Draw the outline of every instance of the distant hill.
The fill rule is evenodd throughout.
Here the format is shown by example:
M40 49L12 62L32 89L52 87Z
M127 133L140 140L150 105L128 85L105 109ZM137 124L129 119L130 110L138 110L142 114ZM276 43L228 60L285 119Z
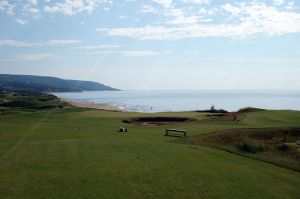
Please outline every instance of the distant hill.
M0 74L0 90L9 91L20 91L43 92L62 92L97 91L114 91L119 90L100 83L90 81L68 80L63 79L54 77L41 76L25 75L20 75Z

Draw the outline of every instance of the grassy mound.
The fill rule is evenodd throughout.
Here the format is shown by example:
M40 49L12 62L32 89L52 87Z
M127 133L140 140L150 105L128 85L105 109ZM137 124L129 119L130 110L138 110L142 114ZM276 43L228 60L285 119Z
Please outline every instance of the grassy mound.
M6 92L2 91L0 95L1 96L0 101L0 107L2 107L8 109L21 109L40 110L44 110L58 108L62 108L70 106L70 105L66 103L61 101L60 99L53 95L44 93L34 92L26 92L22 91L18 92Z

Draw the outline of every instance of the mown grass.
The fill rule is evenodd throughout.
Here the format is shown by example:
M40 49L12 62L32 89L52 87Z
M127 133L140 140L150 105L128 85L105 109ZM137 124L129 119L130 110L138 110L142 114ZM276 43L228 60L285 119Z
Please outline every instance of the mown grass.
M205 118L205 113L190 112L149 114L139 113L126 113L74 108L31 112L25 111L0 116L0 188L1 198L131 198L299 198L300 173L259 161L204 146L194 146L183 144L180 140L185 138L164 137L164 128L180 128L188 130L188 136L211 133L219 130L243 128L289 127L300 125L300 113L292 111L264 111L249 113L245 119L239 122L229 121L220 121L201 123L195 121L157 126L145 126L121 123L125 119L147 116L186 117L198 119ZM121 125L128 129L128 133L122 134L116 132Z

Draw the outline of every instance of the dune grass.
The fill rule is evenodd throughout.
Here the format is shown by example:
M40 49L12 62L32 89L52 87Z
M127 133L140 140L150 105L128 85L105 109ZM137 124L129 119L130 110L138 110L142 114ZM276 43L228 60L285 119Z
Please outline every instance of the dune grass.
M190 112L149 114L135 113L126 113L74 108L31 112L21 111L17 113L0 115L0 188L1 198L130 198L299 198L300 173L256 160L207 147L182 144L181 138L167 137L163 136L165 128L182 128L188 130L188 136L195 136L201 134L206 134L225 129L248 128L287 127L300 126L300 113L292 111L264 111L249 113L245 119L239 122L223 121L200 123L196 121L158 126L146 126L127 124L120 122L131 117L154 116L165 116L188 117L196 119L205 118L205 113ZM117 133L119 126L125 126L129 131L125 134Z

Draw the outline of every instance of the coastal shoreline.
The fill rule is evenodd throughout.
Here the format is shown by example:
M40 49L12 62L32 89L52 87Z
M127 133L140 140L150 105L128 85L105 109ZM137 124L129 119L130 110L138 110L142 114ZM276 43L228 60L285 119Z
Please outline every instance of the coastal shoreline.
M89 108L102 110L115 111L123 112L127 112L130 110L123 109L117 106L112 105L107 103L96 103L84 101L77 101L64 98L60 98L61 100L70 104L77 107L84 108Z

